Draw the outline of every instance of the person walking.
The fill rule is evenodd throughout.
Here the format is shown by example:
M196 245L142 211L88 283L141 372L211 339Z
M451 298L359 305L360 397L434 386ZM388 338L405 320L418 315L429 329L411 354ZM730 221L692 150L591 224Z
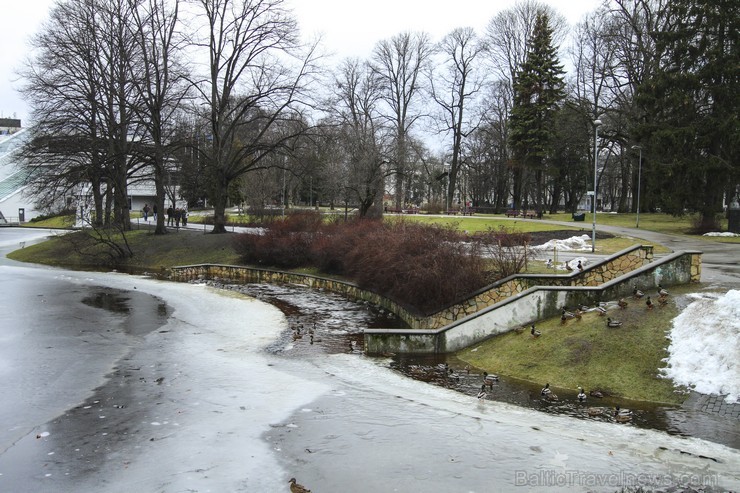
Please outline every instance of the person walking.
M143 209L143 217L145 222L148 221L148 216L150 209L147 202L144 206Z
M173 206L169 206L166 212L167 216L167 226L169 226L173 225L174 219L174 210Z
M156 203L154 203L152 207L153 218L155 222L157 219L158 208Z

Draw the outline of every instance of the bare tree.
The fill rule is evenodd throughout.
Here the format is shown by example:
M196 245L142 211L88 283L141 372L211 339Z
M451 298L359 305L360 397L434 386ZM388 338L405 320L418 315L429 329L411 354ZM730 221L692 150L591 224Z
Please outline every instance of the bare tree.
M528 48L528 43L534 29L536 19L539 14L546 14L550 21L550 26L553 30L553 41L554 45L560 45L567 31L567 23L564 17L556 12L552 7L538 0L521 0L512 7L497 14L487 25L484 38L488 48L489 58L492 66L493 80L504 79L512 86L520 67L525 62Z
M101 103L99 107L100 118L99 123L105 132L109 169L108 173L110 184L108 191L112 193L112 201L106 202L112 209L112 222L125 231L131 229L128 195L128 187L129 177L137 173L143 163L133 151L137 141L141 138L143 127L137 120L134 108L140 104L139 95L134 86L134 73L131 69L131 65L137 58L137 46L132 36L132 31L129 24L133 16L128 0L97 0L95 8L99 19L95 33L99 48L96 59L99 66Z
M464 140L478 128L481 120L480 113L476 114L476 98L481 93L482 79L477 76L477 65L480 56L485 50L485 46L478 41L475 32L472 28L457 28L444 37L437 48L443 59L440 69L430 79L430 88L431 96L441 110L439 121L443 130L452 136L451 157L447 194L447 203L452 203L453 196L461 166L461 162Z
M214 208L214 233L225 233L225 211L230 183L248 171L261 168L266 157L283 149L286 143L298 135L274 131L276 126L303 132L306 127L289 125L290 121L303 120L302 113L308 96L306 86L316 68L314 46L302 55L299 50L297 25L284 0L193 0L199 6L200 16L207 25L206 39L197 45L206 49L208 54L208 71L203 82L197 85L201 97L209 110L208 146L200 147L209 181L211 202Z
M186 93L185 72L179 61L180 49L177 38L178 19L180 0L129 0L132 16L131 35L136 44L138 58L130 67L139 105L133 108L145 132L137 150L145 164L151 167L156 191L156 206L160 212L157 216L155 234L166 234L165 219L165 204L167 176L172 170L171 162L176 128L176 115L182 111L181 104Z
M406 33L399 34L388 40L383 40L376 45L373 55L373 68L380 78L382 84L383 98L389 109L385 116L392 126L395 134L395 149L393 161L393 171L395 175L395 205L398 210L402 207L404 199L404 181L408 172L407 157L408 153L407 142L412 126L422 115L422 111L414 106L421 94L422 84L420 77L429 62L433 48L428 36L424 33Z
M344 159L346 163L345 188L359 205L360 216L380 215L385 179L385 164L383 138L383 128L378 109L381 98L380 77L368 64L357 59L347 59L341 64L335 80L336 92L336 100L332 112L337 123L337 133L342 144ZM370 214L374 204L375 214Z
M128 69L133 58L133 48L127 23L130 13L124 0L85 0L80 2L64 1L57 3L50 13L50 19L34 40L35 57L29 61L23 75L28 81L23 91L31 98L33 118L37 123L33 130L33 140L26 150L29 165L33 168L37 190L43 190L47 203L63 195L92 195L94 214L90 215L93 225L112 225L123 231L130 228L127 195L127 179L131 164L129 151L138 129L131 118L131 74Z

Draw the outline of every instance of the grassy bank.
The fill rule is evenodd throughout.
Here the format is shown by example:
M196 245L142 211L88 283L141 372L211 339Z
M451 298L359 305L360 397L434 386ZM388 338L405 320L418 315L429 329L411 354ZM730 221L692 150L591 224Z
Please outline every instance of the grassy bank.
M205 234L198 232L182 230L164 235L155 235L149 230L139 230L126 233L126 240L134 253L132 257L122 262L118 267L134 270L143 270L157 272L173 266L206 263L235 264L239 262L231 243L232 235L228 234L219 235ZM56 237L48 241L17 250L9 254L8 258L19 261L75 268L94 268L106 265L108 258L101 253L102 248L81 241L79 232Z
M600 389L620 398L677 404L686 396L675 392L671 381L658 377L658 369L665 366L667 341L666 334L679 311L672 296L667 306L647 311L644 301L629 299L627 309L610 309L607 316L624 322L621 328L606 328L606 318L591 312L583 314L582 320L571 320L562 326L559 317L540 321L535 325L543 334L538 338L533 338L528 331L519 334L512 332L491 338L483 343L460 351L456 356L467 363L490 372L542 384L549 382L553 387L574 390L580 385L587 390ZM677 294L690 288L673 287L671 292Z

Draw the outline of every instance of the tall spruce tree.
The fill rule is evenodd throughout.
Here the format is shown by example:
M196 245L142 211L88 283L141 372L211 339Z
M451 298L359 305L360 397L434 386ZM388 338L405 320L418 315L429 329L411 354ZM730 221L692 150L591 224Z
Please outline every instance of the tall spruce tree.
M740 74L740 59L737 42L740 31L740 0L674 0L666 5L671 19L670 28L656 34L657 47L664 55L658 71L638 88L638 102L644 111L642 124L637 127L638 138L643 141L654 167L653 174L658 174L668 186L661 187L660 203L667 212L681 214L685 209L700 211L705 227L714 227L715 215L721 210L723 195L729 200L737 192L740 181L740 162L737 151L740 140L740 124L737 116L740 111L740 89L737 84Z
M514 103L511 114L511 142L514 158L514 173L523 173L528 170L533 171L535 182L535 199L537 212L541 216L543 207L544 178L548 159L552 151L553 125L555 116L565 96L563 76L564 72L557 55L557 50L552 41L553 30L550 26L548 14L542 12L537 16L526 58L514 80ZM521 198L515 191L514 198L514 208L520 207Z

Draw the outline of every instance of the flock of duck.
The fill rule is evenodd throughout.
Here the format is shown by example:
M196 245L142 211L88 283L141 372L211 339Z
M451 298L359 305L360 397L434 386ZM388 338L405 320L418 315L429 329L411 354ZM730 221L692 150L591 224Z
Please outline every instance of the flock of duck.
M600 316L606 316L609 307L615 305L621 309L625 309L629 304L625 298L621 298L616 302L600 302L594 307L590 307L583 305L570 312L567 307L563 307L561 314L561 325L566 325L570 319L581 320L584 312L595 312ZM668 302L669 292L658 283L657 299L659 308L667 305ZM607 316L606 326L609 328L618 328L624 324L620 321ZM635 286L633 290L633 299L640 300L645 296L644 292ZM648 295L645 302L648 311L653 310L655 304L652 300L651 296ZM530 330L531 336L535 338L539 337L543 334L532 324ZM523 332L527 327L521 327L514 330L518 333Z
M612 412L612 416L615 421L621 423L629 422L632 418L632 412L627 409L620 408L620 406L616 406ZM588 398L588 396L599 398L604 398L604 393L598 390L591 390L588 395L583 388L579 386L578 391L577 398L580 403L584 403ZM546 382L546 385L542 388L540 393L543 399L549 402L554 402L559 401L559 397L550 390L550 384ZM599 416L608 415L606 408L600 407L590 407L586 409L589 416Z
M570 312L567 307L563 307L561 314L561 325L567 324L569 320L581 320L583 313L588 312L595 312L600 316L606 316L608 308L614 304L621 309L625 309L629 303L623 297L616 302L602 302L594 307L581 306ZM484 400L487 395L486 388L492 388L493 383L498 381L500 377L483 372L484 379L477 397ZM625 423L632 419L632 412L627 409L623 409L618 406L614 409L612 416L616 422ZM554 402L559 400L558 396L551 391L549 382L541 390L540 394L545 401ZM657 294L658 306L662 307L667 304L669 292L659 284ZM607 414L606 409L601 407L591 407L587 409L588 416L599 416ZM617 328L624 324L620 321L607 316L606 327L611 328ZM532 323L528 331L534 339L540 337L543 333ZM634 300L641 300L646 294L635 285L632 296ZM579 402L585 402L588 397L583 388L578 386L579 392L577 396ZM645 302L647 310L652 310L655 304L649 294ZM589 392L590 397L600 398L604 396L602 392L597 390L593 390ZM518 333L524 332L527 328L523 326L514 330Z
M298 323L292 328L291 337L294 342L297 342L305 338L308 339L310 345L323 342L323 340L318 333L316 322L313 322L313 326L308 328L304 327L303 323ZM351 353L361 352L356 345L355 341L351 340L348 340L348 344L347 351Z

